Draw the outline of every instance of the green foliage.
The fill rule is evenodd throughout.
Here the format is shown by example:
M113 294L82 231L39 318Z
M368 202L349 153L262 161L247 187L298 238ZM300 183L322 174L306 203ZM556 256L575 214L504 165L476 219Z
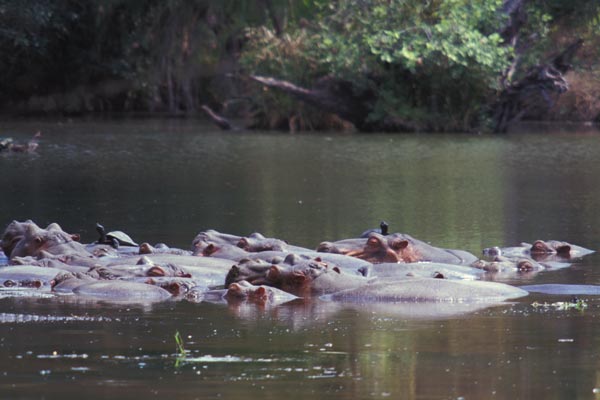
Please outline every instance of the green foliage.
M88 91L104 81L126 82L118 103L109 108L121 110L168 110L174 112L194 112L202 102L222 103L231 98L250 98L260 125L271 127L321 128L330 123L326 115L287 96L232 77L255 74L272 76L311 88L325 75L351 82L358 93L368 89L378 95L368 120L375 122L390 118L415 122L417 126L439 130L462 130L485 124L486 106L495 99L501 78L515 57L513 48L502 42L501 32L507 17L501 11L504 0L337 0L306 0L289 2L244 0L91 0L0 0L0 102L23 101L31 97L65 93L78 88ZM521 71L544 58L553 48L562 25L578 30L586 38L595 38L600 19L600 2L589 0L536 0L527 2L527 23L522 29L520 46L526 49L518 66Z

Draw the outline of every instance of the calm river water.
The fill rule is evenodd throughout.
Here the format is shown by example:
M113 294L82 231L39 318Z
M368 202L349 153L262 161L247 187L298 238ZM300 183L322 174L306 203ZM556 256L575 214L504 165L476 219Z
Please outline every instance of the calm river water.
M0 154L1 230L12 220L32 219L40 225L57 222L67 231L80 233L84 242L96 240L95 223L126 231L136 240L188 248L197 232L211 228L243 236L255 231L312 248L322 241L352 237L386 219L393 231L405 232L438 246L465 249L479 255L482 248L545 239L563 240L600 250L600 134L592 130L571 132L515 133L503 136L435 135L282 134L253 132L225 133L189 120L2 121L0 134L24 142L39 129L43 134L37 154ZM514 303L460 313L459 306L435 313L415 306L352 306L295 303L269 309L172 302L149 306L124 306L60 299L0 298L0 398L20 399L79 398L367 399L374 398L430 399L600 399L600 297L584 296L589 306L585 311L533 307L531 303L568 300L561 296L531 295ZM600 283L600 255L591 255L564 269L511 279L511 283ZM178 357L174 336L179 331L189 355Z

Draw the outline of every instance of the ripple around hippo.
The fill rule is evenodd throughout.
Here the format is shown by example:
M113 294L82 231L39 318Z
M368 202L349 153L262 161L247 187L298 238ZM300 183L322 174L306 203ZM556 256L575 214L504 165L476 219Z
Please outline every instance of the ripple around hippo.
M54 296L69 295L97 301L127 303L148 303L187 299L192 302L207 301L218 292L216 299L225 302L247 302L259 305L276 304L301 297L305 301L321 301L360 304L385 303L423 303L434 302L491 304L526 296L525 290L504 284L486 281L508 272L512 278L567 264L592 251L566 242L550 241L537 241L532 245L523 244L519 247L487 250L490 260L481 260L466 251L438 248L405 234L396 233L387 235L369 231L365 237L323 243L314 251L256 233L243 237L210 230L199 233L192 241L191 250L175 249L162 244L152 246L147 243L138 246L133 239L121 240L118 245L107 239L85 245L79 243L79 235L67 233L55 222L44 229L29 220L22 222L14 221L7 226L0 244L4 253L0 254L0 264L25 264L0 267L1 296ZM553 258L544 262L542 255Z

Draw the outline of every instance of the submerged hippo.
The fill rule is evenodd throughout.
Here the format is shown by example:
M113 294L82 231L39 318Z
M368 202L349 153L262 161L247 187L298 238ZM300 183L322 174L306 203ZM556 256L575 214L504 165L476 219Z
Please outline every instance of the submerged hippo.
M538 272L545 269L545 266L528 257L512 257L512 258L501 256L496 256L492 261L478 260L471 264L472 267L483 270L487 272Z
M446 279L472 280L481 279L484 273L484 271L472 267L452 264L435 263L427 262L419 262L415 263L386 263L374 264L372 270L371 275L379 280L386 280L411 279L416 277Z
M0 286L5 287L19 287L42 288L50 290L54 279L59 275L69 273L61 269L41 267L28 265L22 265L20 266L9 266L0 268Z
M264 306L268 305L273 306L297 299L298 297L282 290L273 287L262 285L254 285L244 280L230 284L227 289L219 291L209 291L204 294L205 300L209 301L218 302L222 299L229 303L242 302L242 301Z
M495 282L425 278L415 278L411 279L389 282L372 283L358 288L341 291L321 298L327 300L358 303L369 302L465 302L494 303L526 296L528 292L522 289L504 284Z
M72 291L77 295L116 302L150 302L163 301L172 297L168 291L160 287L143 283L133 282L118 280L112 281L98 281L75 287Z
M477 260L475 256L465 251L459 250L437 248L406 234L397 233L386 236L376 233L370 233L367 239L348 239L336 242L322 242L316 251L343 254L359 258L375 264L384 262L393 263L408 263L424 261L463 265L468 265Z
M571 244L567 242L552 240L546 241L538 240L531 244L523 242L518 246L501 248L499 247L494 247L483 249L483 255L491 257L497 256L514 257L530 257L537 261L555 260L559 261L566 260L577 257L582 257L589 254L594 253L594 251L583 247Z

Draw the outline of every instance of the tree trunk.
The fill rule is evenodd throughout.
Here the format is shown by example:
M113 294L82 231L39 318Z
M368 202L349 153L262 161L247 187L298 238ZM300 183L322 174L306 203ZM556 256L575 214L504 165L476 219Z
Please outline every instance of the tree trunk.
M524 77L504 89L496 106L494 114L495 132L506 132L509 126L525 118L541 118L549 112L560 95L568 90L569 86L563 75L572 68L570 64L576 53L583 44L583 40L578 39L559 54L553 57L545 63L532 67Z

